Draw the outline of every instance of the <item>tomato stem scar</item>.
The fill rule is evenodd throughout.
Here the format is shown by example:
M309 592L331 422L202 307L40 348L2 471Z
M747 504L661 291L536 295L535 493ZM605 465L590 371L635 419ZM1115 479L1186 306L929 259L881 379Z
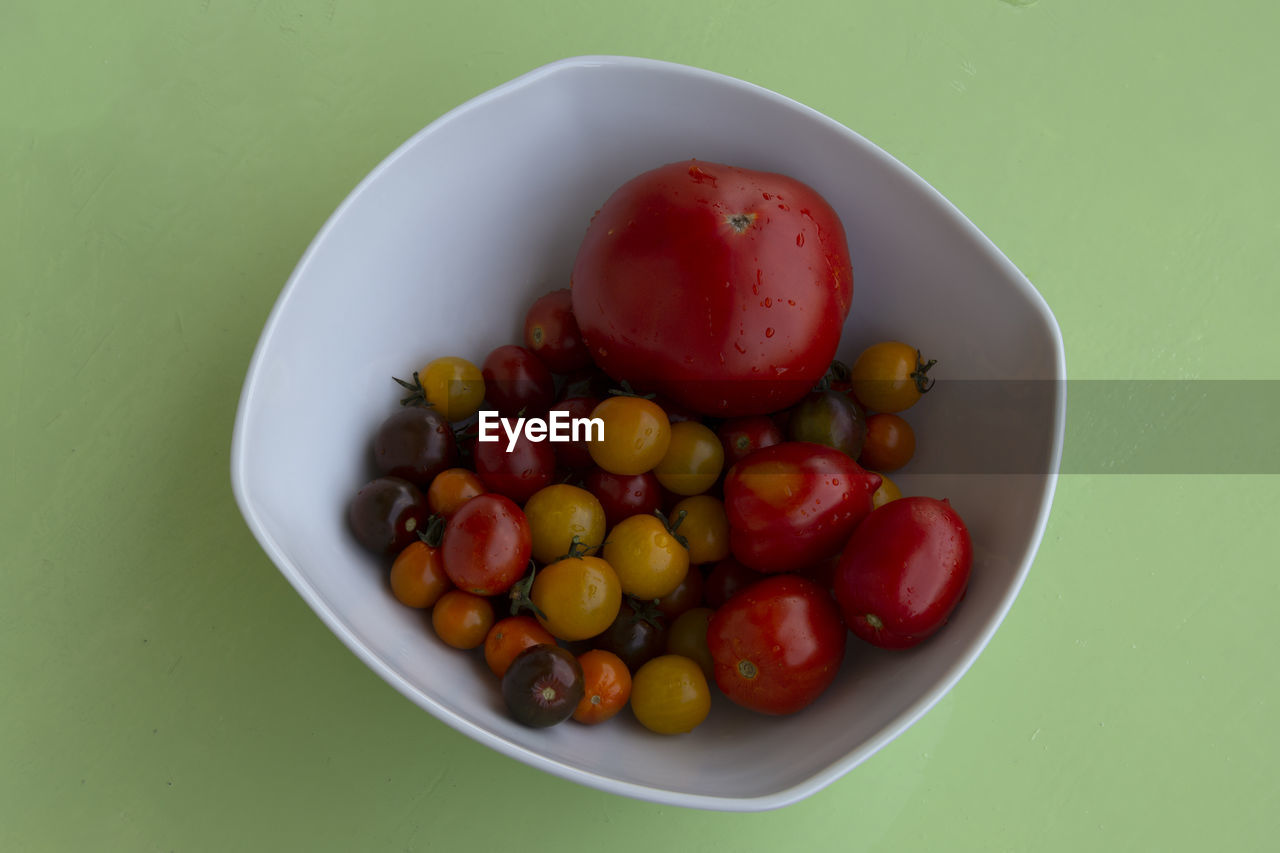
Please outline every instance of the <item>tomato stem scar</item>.
M744 678L753 679L757 676L758 670L754 663L749 660L743 659L738 662L737 668L739 672Z

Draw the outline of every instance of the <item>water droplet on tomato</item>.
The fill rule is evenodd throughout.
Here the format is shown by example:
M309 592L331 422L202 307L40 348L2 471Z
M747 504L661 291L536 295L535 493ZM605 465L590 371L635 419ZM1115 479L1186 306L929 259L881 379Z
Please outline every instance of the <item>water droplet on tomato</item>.
M772 306L772 301L770 297L766 297L763 301L763 307L768 308Z
M765 338L771 338L775 335L775 330L771 327L765 328Z
M803 247L804 243L804 236L803 232L797 234L796 241L796 245L799 247Z
M746 350L739 341L735 341L734 346L737 351L741 354L745 354Z

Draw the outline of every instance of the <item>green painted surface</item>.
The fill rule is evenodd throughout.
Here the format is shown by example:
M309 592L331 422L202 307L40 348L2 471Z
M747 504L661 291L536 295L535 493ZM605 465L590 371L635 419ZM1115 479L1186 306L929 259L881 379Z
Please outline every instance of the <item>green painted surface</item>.
M1280 830L1275 635L1280 616L1274 513L1280 499L1276 476L1064 476L1044 543L1025 589L993 643L960 685L922 722L852 774L802 804L764 815L732 816L658 807L586 790L501 757L437 723L376 678L323 627L259 551L232 503L227 475L231 421L248 358L273 299L316 228L361 176L412 132L463 100L549 60L588 52L642 55L699 65L760 83L828 113L894 153L963 209L1035 282L1059 317L1074 379L1277 379L1275 244L1280 235L1277 9L1270 3L961 0L598 4L129 0L99 5L9 0L0 11L0 401L0 850L186 850L647 849L670 842L712 850L855 849L900 850L1266 849ZM1184 453L1216 440L1211 420Z

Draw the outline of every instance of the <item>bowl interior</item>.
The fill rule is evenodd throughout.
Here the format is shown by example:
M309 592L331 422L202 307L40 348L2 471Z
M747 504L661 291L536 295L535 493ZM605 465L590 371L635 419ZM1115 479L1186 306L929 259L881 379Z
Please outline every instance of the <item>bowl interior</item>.
M1020 273L938 194L886 154L827 118L772 93L706 72L640 60L588 58L548 66L470 102L430 126L384 162L340 208L310 248L272 313L246 382L235 438L232 479L247 521L284 574L342 640L398 689L451 725L515 757L578 781L659 801L730 808L771 807L816 790L874 752L936 701L973 660L1011 604L1039 540L1056 470L1062 418L1060 338L1050 313ZM818 188L840 213L848 232L855 273L854 303L840 350L847 360L876 339L915 341L938 361L936 390L908 414L920 439L920 455L896 479L908 492L949 498L968 523L978 552L970 590L947 629L916 651L889 655L851 641L844 674L814 706L788 719L762 718L719 700L708 722L687 736L649 735L626 712L606 726L531 731L509 721L484 662L440 645L420 613L400 607L389 594L381 566L355 546L343 523L349 496L370 477L369 438L399 397L391 376L406 376L436 355L460 355L478 362L495 346L518 340L527 304L547 289L564 286L588 219L615 187L645 169L690 157L788 173Z

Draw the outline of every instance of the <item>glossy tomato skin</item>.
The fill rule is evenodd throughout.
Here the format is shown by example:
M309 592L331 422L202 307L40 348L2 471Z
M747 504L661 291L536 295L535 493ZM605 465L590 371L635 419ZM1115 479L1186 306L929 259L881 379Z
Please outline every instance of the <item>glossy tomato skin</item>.
M555 384L550 372L534 353L523 347L508 345L496 348L488 355L482 366L486 400L503 417L543 417L555 398Z
M487 489L522 504L538 491L553 482L556 462L554 445L547 441L533 442L521 431L511 451L507 450L508 440L504 432L500 432L498 441L481 442L477 438L472 447L472 456L477 475Z
M563 288L546 293L533 303L525 317L524 330L525 345L554 373L567 374L590 366L590 358L572 310L572 300L569 288Z
M652 471L636 475L623 475L613 474L600 468L595 468L586 477L586 487L600 502L605 512L606 526L610 529L630 515L650 515L661 506L661 487Z
M425 530L430 513L425 496L411 482L395 477L380 477L362 486L349 506L348 519L352 531L362 546L380 556L393 557L418 539L418 533Z
M582 471L591 468L594 463L590 454L587 440L579 440L553 443L553 451L560 466L571 471ZM573 397L559 401L550 407L550 411L565 411L571 419L588 418L601 400L591 397Z
M735 465L726 478L724 490L726 510L730 528L730 546L733 557L747 567L766 573L797 571L840 552L849 536L871 509L871 499L882 478L877 474L865 471L849 456L826 446L805 442L787 442L758 451Z
M834 593L852 633L881 648L909 649L928 638L943 626L966 590L972 567L972 544L966 526L947 500L913 496L896 499L874 510L855 531L843 553L834 578Z
M755 415L729 419L722 423L717 432L725 452L725 464L730 467L754 451L781 443L784 439L783 433L773 418L766 415Z
M453 465L456 458L456 446L453 431L442 415L432 408L414 406L404 408L387 418L380 426L374 438L373 449L375 461L381 473L408 480L421 488L427 488L438 474Z
M472 498L460 507L447 522L441 544L441 556L445 572L458 588L477 595L490 596L505 592L526 572L531 556L531 538L529 525L520 507L507 497L495 494L486 494Z
M813 188L786 176L700 161L668 163L630 180L611 195L591 221L575 262L572 278L573 309L593 360L610 376L659 393L699 413L726 417L771 412L796 402L824 375L834 354L851 302L853 283L845 232L837 214Z
M734 597L711 616L707 631L707 644L714 662L715 682L730 700L739 705L766 714L780 715L793 713L811 704L833 681L844 658L847 633L838 609L826 591L806 578L790 575L774 575L758 582Z

